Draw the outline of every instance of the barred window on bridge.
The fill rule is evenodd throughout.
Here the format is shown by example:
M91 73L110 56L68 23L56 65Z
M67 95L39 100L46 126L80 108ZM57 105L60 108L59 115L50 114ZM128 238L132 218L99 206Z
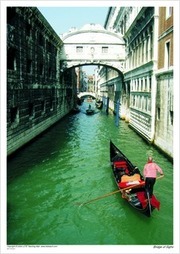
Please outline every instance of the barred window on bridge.
M82 53L83 51L83 47L81 46L77 46L76 49L77 54L78 53Z

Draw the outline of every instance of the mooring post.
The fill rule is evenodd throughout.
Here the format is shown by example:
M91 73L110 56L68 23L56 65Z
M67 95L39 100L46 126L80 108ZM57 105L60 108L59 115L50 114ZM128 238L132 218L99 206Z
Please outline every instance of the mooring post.
M109 112L109 97L107 97L106 110L106 114L110 113Z
M120 115L119 114L120 102L121 101L117 100L116 105L116 115L115 122L116 126L119 126L119 119Z

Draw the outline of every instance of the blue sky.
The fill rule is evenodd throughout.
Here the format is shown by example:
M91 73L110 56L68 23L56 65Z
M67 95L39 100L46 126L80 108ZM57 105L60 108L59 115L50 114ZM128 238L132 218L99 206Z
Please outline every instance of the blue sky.
M84 25L89 23L93 23L104 25L108 11L109 7L38 7L38 8L43 15L47 20L56 32L59 35L68 32L71 27L75 27L80 28Z

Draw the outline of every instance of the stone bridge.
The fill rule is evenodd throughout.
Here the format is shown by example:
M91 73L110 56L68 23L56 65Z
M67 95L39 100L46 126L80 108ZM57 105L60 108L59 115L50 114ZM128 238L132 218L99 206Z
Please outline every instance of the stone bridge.
M63 42L60 53L61 65L61 71L62 71L68 68L85 65L97 65L108 66L115 69L120 72L124 72L125 50L125 43L120 33L116 33L112 31L107 30L100 25L96 24L85 24L82 28L78 30L74 28L69 32L60 36Z
M95 99L97 97L95 93L89 92L81 92L77 95L78 97L79 98L86 97L90 96L94 98Z

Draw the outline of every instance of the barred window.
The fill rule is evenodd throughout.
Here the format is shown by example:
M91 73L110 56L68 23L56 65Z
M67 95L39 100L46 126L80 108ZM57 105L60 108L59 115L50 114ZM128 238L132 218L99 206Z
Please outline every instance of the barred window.
M27 73L31 74L32 72L32 60L31 59L27 59Z
M102 47L102 53L108 53L108 47Z
M39 65L39 75L41 75L41 77L44 73L44 66L41 62Z
M77 46L76 49L77 54L78 53L82 53L83 51L83 47L81 46Z
M158 106L157 111L157 119L160 120L160 114L161 116L160 112L160 108Z
M14 70L16 70L16 50L13 48L9 48L7 51L7 69Z
M34 113L34 103L33 102L29 102L28 105L28 109L29 117L33 117Z
M169 111L170 117L170 124L173 125L173 116L174 114L172 113L175 113L171 110Z

